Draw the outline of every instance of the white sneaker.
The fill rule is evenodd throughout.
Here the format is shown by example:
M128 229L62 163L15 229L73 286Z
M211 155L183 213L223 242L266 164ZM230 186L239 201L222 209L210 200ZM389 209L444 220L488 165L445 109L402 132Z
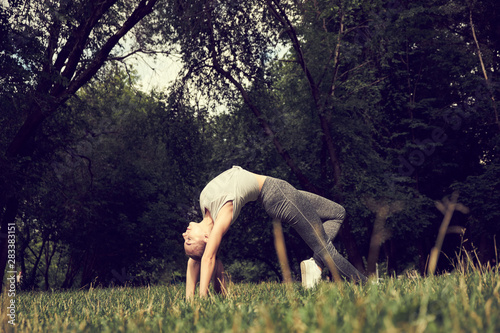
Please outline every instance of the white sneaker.
M307 289L312 288L321 280L321 274L322 272L320 268L316 263L312 257L310 259L302 261L300 265L301 270L302 286Z

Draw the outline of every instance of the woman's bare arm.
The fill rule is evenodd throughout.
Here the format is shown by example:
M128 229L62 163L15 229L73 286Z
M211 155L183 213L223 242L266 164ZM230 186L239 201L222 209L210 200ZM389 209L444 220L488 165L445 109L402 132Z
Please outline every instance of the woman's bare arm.
M209 237L207 243L204 253L201 260L200 271L200 296L205 297L208 293L208 288L214 272L216 261L216 254L220 245L223 236L227 231L231 223L233 214L233 206L232 201L229 201L221 208Z
M200 271L200 262L189 258L187 265L186 280L186 300L192 300L194 297L197 282L199 277Z

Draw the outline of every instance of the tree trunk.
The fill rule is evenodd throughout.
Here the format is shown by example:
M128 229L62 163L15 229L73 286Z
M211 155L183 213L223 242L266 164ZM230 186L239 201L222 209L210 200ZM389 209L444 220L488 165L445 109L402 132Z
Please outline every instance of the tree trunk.
M26 250L29 244L31 238L30 237L30 231L29 226L26 226L26 231L27 235L26 239L23 240L22 247L17 251L17 255L20 257L15 261L19 261L19 262L21 277L23 277L26 272L25 257ZM23 288L25 283L24 279L22 279L21 282L21 288Z
M84 256L83 264L82 279L80 285L80 287L91 287L92 285L94 275L95 270L94 270L96 255L93 254L88 251L87 252Z
M333 75L333 79L328 96L321 102L321 96L320 87L310 71L302 49L301 42L296 32L295 28L289 19L284 9L278 1L271 0L267 0L268 7L271 13L280 23L288 36L297 57L297 61L301 67L309 85L311 92L320 121L324 142L330 159L330 163L333 174L334 183L338 190L338 193L342 191L340 187L341 179L341 166L334 140L333 139L331 133L328 116L329 112L328 100L334 91L336 75ZM345 222L340 235L346 247L350 259L360 271L364 271L362 258L352 237L350 227ZM344 32L344 28L343 21L341 21L337 44L334 53L334 67L336 72L338 69L338 62L340 51L340 45L341 37Z
M43 251L47 240L44 237L42 244L39 254L36 259L35 263L31 272L29 280L27 282L27 286L30 288L34 288L36 277L36 272L38 268L39 263L43 254ZM32 251L33 253L34 255L34 251Z
M49 275L49 270L52 260L52 259L55 254L57 247L56 243L54 241L53 244L53 248L51 253L50 248L50 241L48 241L47 244L45 251L45 263L46 265L44 273L45 285L45 289L47 292L50 288Z
M0 233L0 290L3 290L3 280L5 270L7 265L8 244L8 227L14 225L15 225L15 219L17 215L18 207L19 203L17 198L12 197L8 199L3 216L2 217ZM15 271L15 266L14 269L9 268L10 271Z
M70 255L69 261L67 265L67 271L66 269L65 279L62 284L61 287L63 289L71 288L74 282L75 277L78 271L78 267L77 266L74 262L74 256Z
M67 85L42 79L38 84L36 91L40 98L33 99L26 119L11 142L5 154L9 158L15 158L21 156L30 156L32 148L28 145L34 139L36 131L45 118L51 115L95 75L105 62L114 46L140 21L152 12L157 0L141 0L133 12L116 32L108 38L87 66L76 72L77 67L88 43L93 29L99 22L100 18L115 4L117 0L106 0L98 3L90 15L82 20L80 25L74 29L69 37L62 38L58 35L57 22L53 22L44 61L44 72L40 77L57 77L56 73L51 72L52 68L59 71L60 76L67 79ZM8 223L14 223L18 208L17 199L12 198L7 201L4 214L0 223L0 235L6 234ZM5 269L7 262L7 238L0 237L0 281L3 281ZM64 45L56 45L58 40L67 42ZM58 46L60 51L57 57L53 55Z
M345 247L350 261L356 269L363 273L365 272L365 268L361 254L360 254L351 230L349 223L343 223L340 231L340 235L343 243Z

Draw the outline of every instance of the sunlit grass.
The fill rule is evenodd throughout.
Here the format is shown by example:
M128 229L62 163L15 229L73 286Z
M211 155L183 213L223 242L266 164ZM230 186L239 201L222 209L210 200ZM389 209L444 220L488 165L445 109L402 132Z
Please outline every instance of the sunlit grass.
M213 297L191 303L185 303L183 285L177 285L131 288L94 289L83 291L59 292L35 292L21 293L16 296L17 312L15 332L334 332L500 332L500 277L497 270L471 268L464 265L449 275L425 277L407 275L401 278L387 278L377 285L369 283L363 286L347 283L341 285L325 282L312 290L305 290L296 282L290 287L276 283L246 284L231 284L228 298ZM13 331L9 324L3 323L3 331Z

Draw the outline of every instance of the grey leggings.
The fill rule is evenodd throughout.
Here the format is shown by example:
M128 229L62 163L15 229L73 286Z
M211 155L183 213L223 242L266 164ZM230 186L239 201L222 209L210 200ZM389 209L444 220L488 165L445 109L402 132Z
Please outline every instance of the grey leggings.
M317 264L321 267L326 267L326 263L330 260L332 260L341 276L358 281L364 282L367 278L362 274L348 261L341 255L338 252L333 245L332 241L338 232L345 215L345 210L341 205L317 195L307 192L298 190L285 181L271 177L267 177L261 190L259 198L268 214L272 217L291 225L314 252L314 258Z

